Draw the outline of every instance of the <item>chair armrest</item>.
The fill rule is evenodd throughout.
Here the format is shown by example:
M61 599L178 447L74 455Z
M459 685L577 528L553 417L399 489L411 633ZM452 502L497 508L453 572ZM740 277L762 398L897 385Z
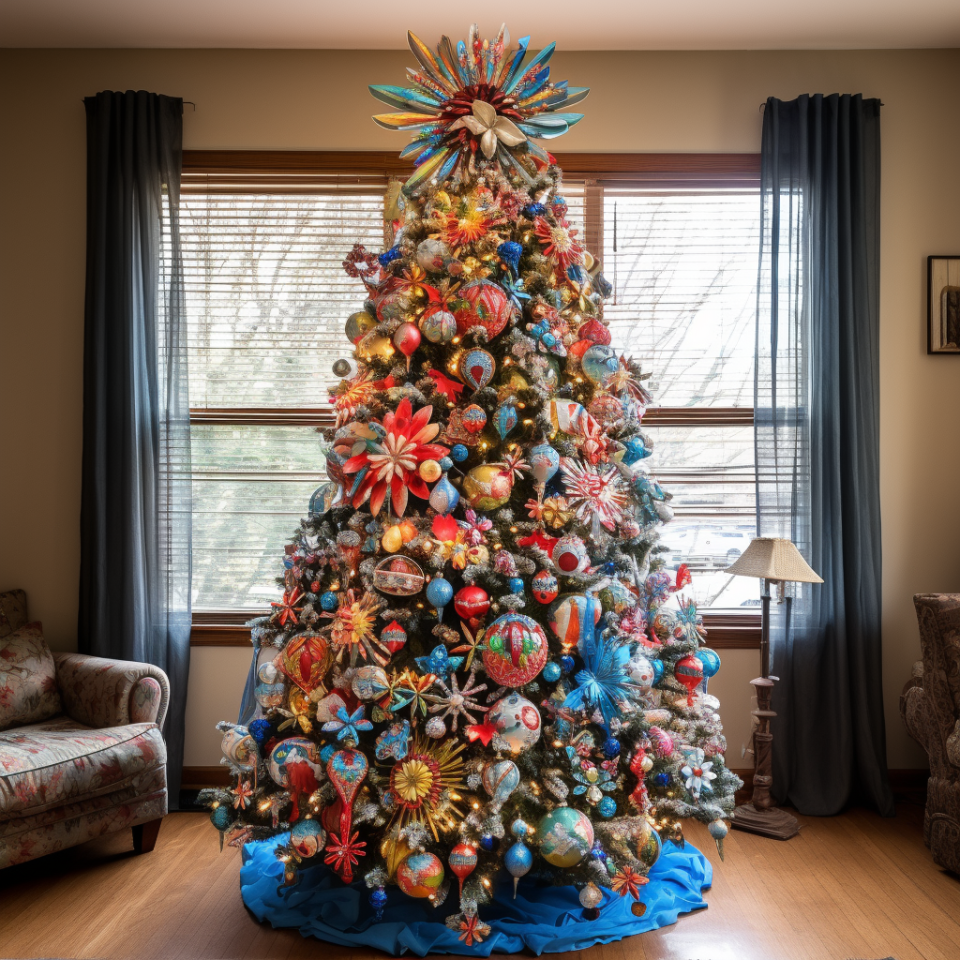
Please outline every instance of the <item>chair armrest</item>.
M59 690L65 712L76 721L91 727L98 728L148 722L154 722L162 727L169 701L169 681L164 672L151 664L109 659L73 653L57 653L55 657Z

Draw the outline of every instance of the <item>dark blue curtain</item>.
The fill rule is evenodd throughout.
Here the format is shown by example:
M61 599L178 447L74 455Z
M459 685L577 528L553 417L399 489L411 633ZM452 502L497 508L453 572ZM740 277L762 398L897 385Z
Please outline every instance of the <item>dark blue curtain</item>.
M887 776L881 673L881 544L879 486L879 264L880 102L858 96L816 95L785 102L770 98L765 107L762 138L762 228L755 407L759 535L791 537L825 583L794 585L796 599L788 623L785 606L773 608L772 673L782 679L775 692L774 793L803 813L830 816L852 802L866 804L889 816L894 810Z
M104 92L85 100L87 123L87 263L86 272L79 650L87 654L152 663L168 673L172 697L164 731L168 752L167 776L171 807L177 807L182 765L190 635L190 494L186 335L178 215L182 134L182 101L144 92Z

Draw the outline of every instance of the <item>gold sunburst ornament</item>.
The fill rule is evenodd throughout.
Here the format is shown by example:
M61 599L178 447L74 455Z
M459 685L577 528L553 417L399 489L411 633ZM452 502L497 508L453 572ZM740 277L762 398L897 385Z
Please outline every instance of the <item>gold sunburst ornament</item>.
M435 839L439 841L439 831L463 816L452 795L461 785L464 764L460 754L468 744L449 741L438 744L419 738L413 743L413 750L393 767L390 777L390 790L396 803L391 823L397 823L401 828L411 821L425 823L430 829Z

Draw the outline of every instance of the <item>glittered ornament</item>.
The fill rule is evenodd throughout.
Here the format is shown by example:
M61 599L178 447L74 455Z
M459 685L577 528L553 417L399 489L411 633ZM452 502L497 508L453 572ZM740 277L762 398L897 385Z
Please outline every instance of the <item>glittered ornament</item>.
M422 570L418 564L410 558L402 556L387 557L378 564L374 571L373 578L374 587L382 593L394 596L412 596L420 592L423 587L425 578Z
M577 865L590 851L595 839L593 827L589 817L574 808L563 806L555 809L544 816L538 823L536 833L540 854L547 862L556 867L569 868Z
M409 293L402 289L393 289L376 299L376 311L378 319L384 323L388 323L404 319L410 313L412 305Z
M475 326L482 326L491 338L496 336L503 331L516 312L516 308L505 290L497 284L491 281L480 279L465 284L458 292L463 306L455 312L458 326L458 332L462 335Z
M606 739L602 745L602 749L604 754L608 759L612 759L618 756L621 751L621 743L615 738L611 737Z
M498 246L497 253L504 264L515 274L517 273L521 256L523 252L522 244L512 241L505 241Z
M449 247L443 241L436 239L425 239L418 244L416 252L417 263L425 270L429 272L440 273L444 268L445 262L450 258L451 254Z
M558 663L552 662L548 662L543 669L543 676L545 680L552 683L558 681L562 673L562 669Z
M439 739L445 736L447 732L447 728L445 722L439 717L431 717L426 723L424 729L428 737L435 739Z
M504 853L504 865L514 880L514 898L516 898L517 888L519 880L529 872L533 865L533 857L529 848L519 840Z
M542 604L549 604L557 597L559 590L558 580L556 576L552 571L546 570L541 570L534 577L531 583L531 588L535 599Z
M489 834L483 834L480 839L480 847L486 852L495 852L499 847L499 839Z
M600 799L597 808L600 815L606 819L612 818L617 813L617 806L616 801L611 797L605 796Z
M498 433L503 440L513 431L519 421L517 408L513 404L505 403L499 406L496 412L495 424Z
M380 639L383 646L392 654L394 654L404 647L407 641L407 633L403 626L394 620L380 633Z
M677 660L674 670L675 679L688 690L687 702L688 706L692 706L694 701L694 692L703 680L703 665L699 658L691 653Z
M350 315L345 324L345 332L347 337L352 343L357 344L363 337L377 326L377 319L369 313L361 310Z
M460 891L462 897L464 880L475 870L478 859L477 848L470 843L462 842L453 847L448 857L448 863L453 874L458 878Z
M522 594L524 589L524 582L522 578L518 577L512 577L507 580L507 585L511 593L516 594Z
M460 494L446 475L442 475L431 492L429 499L429 505L440 515L445 516L452 512L460 501Z
M438 619L442 621L443 610L453 597L453 587L447 580L442 577L437 577L428 584L426 590L426 595L427 599L436 610Z
M444 875L443 863L434 854L427 852L415 852L406 857L397 869L396 876L397 884L404 893L414 898L424 898L435 896L443 881Z
M488 628L484 635L483 665L488 675L499 685L509 687L522 686L534 679L546 663L548 652L547 638L539 624L524 614L511 613L500 617Z
M382 696L389 686L389 681L385 672L379 665L366 665L358 668L354 674L351 683L351 689L354 695L361 701L370 701Z
M581 905L586 909L592 909L597 907L603 900L603 894L600 888L591 882L586 885L580 892L578 898Z
M374 911L377 921L382 920L383 914L383 910L388 900L388 896L386 892L381 886L371 891L369 898L369 902Z
M458 371L460 376L468 386L475 390L483 389L492 379L497 366L491 353L486 350L478 348L466 350L459 356Z
M659 858L662 850L662 844L658 832L645 820L640 820L640 831L636 838L636 852L638 860L649 868L653 866Z
M619 369L619 360L616 352L611 346L598 344L591 347L586 351L581 359L581 365L584 373L593 383L601 384Z
M231 808L221 805L214 808L210 815L210 819L215 828L222 833L227 830L232 823L234 818Z
M457 322L455 316L443 308L435 307L424 312L420 319L419 324L423 336L430 342L435 344L448 343L457 335Z
M466 460L469 456L469 450L464 444L455 444L450 450L450 455L454 462L460 463Z
M579 536L571 535L560 538L554 546L551 556L554 563L561 572L567 575L585 571L589 564L589 556L584 542Z
M492 510L504 505L510 498L513 487L513 473L497 462L477 465L469 471L463 482L463 493L472 508L482 510Z
M487 414L483 408L475 404L471 404L462 411L461 421L464 428L469 434L476 435L480 433L486 425L487 421Z
M497 729L493 739L493 747L497 750L508 750L513 753L518 753L532 746L540 739L542 722L539 711L533 703L517 693L513 693L495 702L485 719Z
M314 819L300 819L291 827L290 842L297 855L304 859L311 858L321 851L326 841L326 833L320 824Z
M504 804L520 783L520 773L515 763L509 760L501 760L489 763L484 766L481 776L483 786L487 793L498 808Z

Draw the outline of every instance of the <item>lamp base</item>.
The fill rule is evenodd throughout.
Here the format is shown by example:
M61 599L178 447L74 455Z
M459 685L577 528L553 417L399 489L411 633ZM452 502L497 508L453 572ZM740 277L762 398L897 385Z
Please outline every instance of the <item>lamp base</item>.
M751 803L736 807L734 817L731 822L731 827L774 839L787 840L798 834L800 826L796 818L780 808L772 807L765 810L759 810Z

